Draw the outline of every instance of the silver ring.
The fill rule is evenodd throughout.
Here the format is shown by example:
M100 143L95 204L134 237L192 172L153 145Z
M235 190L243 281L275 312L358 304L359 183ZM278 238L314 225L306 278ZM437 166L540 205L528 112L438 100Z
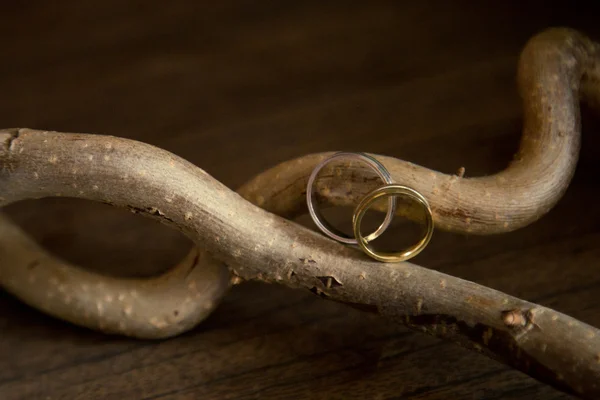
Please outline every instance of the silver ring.
M341 158L354 158L364 162L372 168L384 182L384 184L393 184L392 177L386 168L376 159L364 153L344 152L338 152L320 162L315 168L309 178L306 193L307 203L309 212L313 220L320 230L328 236L340 242L348 244L359 244L356 238L349 237L326 222L322 215L314 206L315 196L313 190L314 181L322 168L331 161ZM381 235L388 227L394 218L396 207L396 200L395 196L389 196L388 205L389 203L387 214L383 222L376 231L366 237L366 241L372 241Z

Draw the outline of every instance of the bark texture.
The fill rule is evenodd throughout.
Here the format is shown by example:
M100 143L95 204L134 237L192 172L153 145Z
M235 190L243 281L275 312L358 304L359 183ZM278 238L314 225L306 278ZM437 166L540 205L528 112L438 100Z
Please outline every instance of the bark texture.
M122 207L172 226L193 239L197 246L183 262L163 277L146 280L114 279L87 272L51 257L5 217L0 218L0 285L29 304L59 318L94 329L142 338L163 338L179 334L198 324L218 303L232 282L255 279L307 290L326 298L370 311L499 360L561 390L591 399L600 397L600 330L565 315L480 285L409 263L389 264L376 263L357 249L346 247L289 220L306 211L304 194L307 179L315 165L329 154L314 154L285 162L257 176L235 193L199 168L173 154L147 144L110 136L15 129L0 131L0 206L26 199L59 196L87 199ZM416 188L430 201L437 229L476 234L505 233L531 224L550 210L563 195L573 175L580 146L579 97L598 107L600 84L598 80L598 45L576 32L566 29L551 29L532 38L523 51L519 66L518 84L524 103L524 128L519 152L505 170L491 176L470 178L438 172L391 157L374 155L389 169L395 181ZM324 169L317 193L330 205L347 205L361 197L377 183L364 175L359 163ZM340 178L348 185L337 190L332 188Z

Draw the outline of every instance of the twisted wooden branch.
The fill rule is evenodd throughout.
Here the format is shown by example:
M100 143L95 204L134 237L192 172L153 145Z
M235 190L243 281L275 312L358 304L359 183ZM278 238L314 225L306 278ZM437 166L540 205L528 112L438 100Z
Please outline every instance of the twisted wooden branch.
M357 250L336 243L287 219L305 212L304 189L311 170L326 154L310 155L278 165L251 180L235 193L195 166L170 153L143 143L107 136L15 129L0 131L0 206L26 199L59 196L82 198L126 208L179 229L199 245L181 264L162 277L146 280L114 279L87 272L51 257L5 217L0 218L0 284L25 302L59 318L102 331L144 338L158 338L176 335L198 324L216 305L232 282L255 279L306 289L320 296L368 310L497 359L561 390L591 399L600 397L600 330L565 315L471 282L408 263L389 265L372 261ZM578 33L564 29L552 29L533 38L524 49L519 66L519 86L524 102L525 127L519 151L513 163L497 175L468 179L433 171L401 160L379 156L396 181L416 188L430 200L438 229L477 234L505 233L531 223L550 210L567 188L575 168L580 144L579 94L595 106L600 98L597 45ZM318 194L331 205L349 204L372 188L359 165L351 164L344 169L323 170L328 179L346 179L344 192L329 190L325 178Z

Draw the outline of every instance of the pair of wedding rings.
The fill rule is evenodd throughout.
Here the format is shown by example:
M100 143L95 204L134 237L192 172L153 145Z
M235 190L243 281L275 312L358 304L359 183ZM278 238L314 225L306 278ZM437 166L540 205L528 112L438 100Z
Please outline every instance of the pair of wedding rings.
M431 209L425 197L413 189L402 185L396 184L387 170L378 160L364 153L344 152L338 152L320 162L315 168L309 178L306 193L308 209L313 220L319 229L329 237L342 243L359 246L369 256L381 262L399 262L407 260L419 254L427 245L432 237L434 225ZM368 193L357 205L352 218L354 238L349 237L328 223L315 206L316 198L313 188L317 176L324 166L335 160L341 160L353 159L361 161L375 171L384 184ZM425 220L426 228L424 236L416 244L405 250L398 252L377 252L368 243L379 237L390 225L396 213L397 206L396 201L396 196L406 196L420 204L425 210ZM388 197L388 209L384 221L374 232L366 236L361 233L361 224L364 216L376 201Z

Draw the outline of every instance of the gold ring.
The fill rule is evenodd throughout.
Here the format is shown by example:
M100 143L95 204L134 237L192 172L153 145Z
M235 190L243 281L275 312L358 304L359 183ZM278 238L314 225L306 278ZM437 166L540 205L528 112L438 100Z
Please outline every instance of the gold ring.
M434 226L432 212L428 202L420 193L408 187L396 184L389 184L378 188L372 191L365 196L356 207L353 217L353 228L355 237L359 246L371 257L382 262L399 262L407 260L417 255L427 246L433 234ZM373 203L382 197L395 196L404 195L413 199L420 203L425 208L426 214L426 231L425 235L418 243L406 250L399 252L386 253L382 252L378 253L369 247L369 240L362 236L360 229L362 220L364 216Z

